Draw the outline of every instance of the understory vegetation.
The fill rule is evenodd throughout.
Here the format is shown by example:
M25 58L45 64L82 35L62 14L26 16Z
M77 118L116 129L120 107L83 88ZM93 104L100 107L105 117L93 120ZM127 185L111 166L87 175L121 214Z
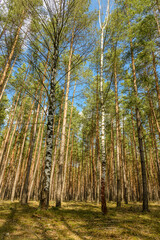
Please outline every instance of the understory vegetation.
M68 239L88 240L93 239L160 240L160 0L2 0L0 4L0 232L2 240L57 239L63 240Z
M0 202L0 209L1 213L0 218L0 240L10 240L8 239L16 240L20 239L21 240L37 239L46 240L61 240L65 239L72 240L89 240L108 239L140 240L138 239L147 240L160 240L160 207L158 203L150 203L150 212L146 213L142 213L140 204L134 203L130 203L127 205L123 204L121 208L117 208L115 203L108 203L109 211L107 216L102 215L100 205L94 203L68 202L64 203L62 209L58 208L52 207L53 201L47 211L41 210L38 206L37 202L29 202L29 206L22 206L19 202L12 203L8 201Z

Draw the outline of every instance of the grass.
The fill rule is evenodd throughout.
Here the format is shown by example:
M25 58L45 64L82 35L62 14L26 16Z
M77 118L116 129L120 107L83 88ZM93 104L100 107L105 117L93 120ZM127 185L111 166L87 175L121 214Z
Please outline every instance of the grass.
M107 240L112 239L136 240L140 239L147 240L160 240L160 204L156 203L150 203L150 212L146 213L142 213L141 209L141 205L137 203L133 204L123 205L119 210L114 203L108 203L108 213L105 217L101 213L100 205L91 203L85 203L75 202L63 203L63 207L59 209L51 207L46 211L38 209L38 202L30 202L28 206L21 206L18 202L12 203L9 201L0 202L0 240L32 240L36 239L47 240L88 240L103 239Z

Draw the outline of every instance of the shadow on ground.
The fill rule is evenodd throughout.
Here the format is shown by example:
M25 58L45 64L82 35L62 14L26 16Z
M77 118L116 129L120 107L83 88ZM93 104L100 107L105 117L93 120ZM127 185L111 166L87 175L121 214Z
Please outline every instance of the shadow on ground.
M11 239L16 240L21 239L19 240L39 239L43 240L66 239L72 240L105 239L129 239L160 240L160 205L152 203L150 206L150 212L146 213L141 213L141 206L138 204L133 204L123 205L121 209L117 209L114 203L108 204L108 214L105 216L101 215L100 206L92 203L73 203L75 202L64 203L63 207L60 209L54 207L50 207L48 211L40 210L36 202L30 202L29 206L22 206L18 203L4 202L0 204L0 240L6 240Z

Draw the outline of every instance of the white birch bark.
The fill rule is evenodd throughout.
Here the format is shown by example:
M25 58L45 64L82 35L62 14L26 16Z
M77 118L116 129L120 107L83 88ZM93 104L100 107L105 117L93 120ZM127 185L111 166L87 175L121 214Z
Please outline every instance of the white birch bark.
M64 95L65 87L64 88L61 102L60 111L57 130L55 141L55 144L53 157L51 170L50 185L50 193L51 197L53 193L52 189L53 191L53 182L54 174L56 163L57 148L58 144L58 140L60 128L61 119L63 104Z
M106 214L107 210L106 204L105 189L106 171L106 166L105 141L105 111L103 95L104 95L103 90L103 67L104 49L104 31L106 28L108 24L109 16L110 4L110 0L108 0L104 22L102 24L101 17L101 7L100 0L98 0L99 6L99 23L101 31L101 40L100 47L101 51L100 55L100 91L101 109L101 142L102 160L102 164L101 187L101 206L103 214Z
M53 122L54 118L55 102L55 84L56 86L55 79L57 70L58 58L58 51L59 50L55 49L54 56L54 60L52 69L52 73L50 85L49 105L47 120L47 131L46 150L46 155L44 172L42 182L42 187L40 195L40 204L41 208L46 209L48 208L49 204L49 195L50 183L51 167L52 159L53 139Z

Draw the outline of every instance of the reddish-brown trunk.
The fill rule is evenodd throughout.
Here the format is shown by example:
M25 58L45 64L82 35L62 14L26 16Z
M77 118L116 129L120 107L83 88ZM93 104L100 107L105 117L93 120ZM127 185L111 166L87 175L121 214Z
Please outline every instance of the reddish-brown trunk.
M133 83L134 93L136 98L136 102L135 109L136 113L137 129L138 137L139 147L141 163L142 176L143 188L143 211L148 211L148 197L147 184L146 167L144 155L143 144L142 128L141 124L140 110L139 112L138 97L137 83L136 74L135 63L134 59L133 46L132 39L130 39L130 47L131 53L132 67L133 79Z
M160 97L159 82L156 68L156 62L154 52L152 52L153 62L153 67L155 79L156 85L157 96L158 100L159 108L160 110Z
M24 19L24 17L25 16L23 16L19 26L17 30L17 31L13 45L10 53L6 64L4 68L0 82L0 94L1 94L3 86L4 85L7 73L10 66L13 55L18 41L20 32ZM24 15L24 11L23 14Z

